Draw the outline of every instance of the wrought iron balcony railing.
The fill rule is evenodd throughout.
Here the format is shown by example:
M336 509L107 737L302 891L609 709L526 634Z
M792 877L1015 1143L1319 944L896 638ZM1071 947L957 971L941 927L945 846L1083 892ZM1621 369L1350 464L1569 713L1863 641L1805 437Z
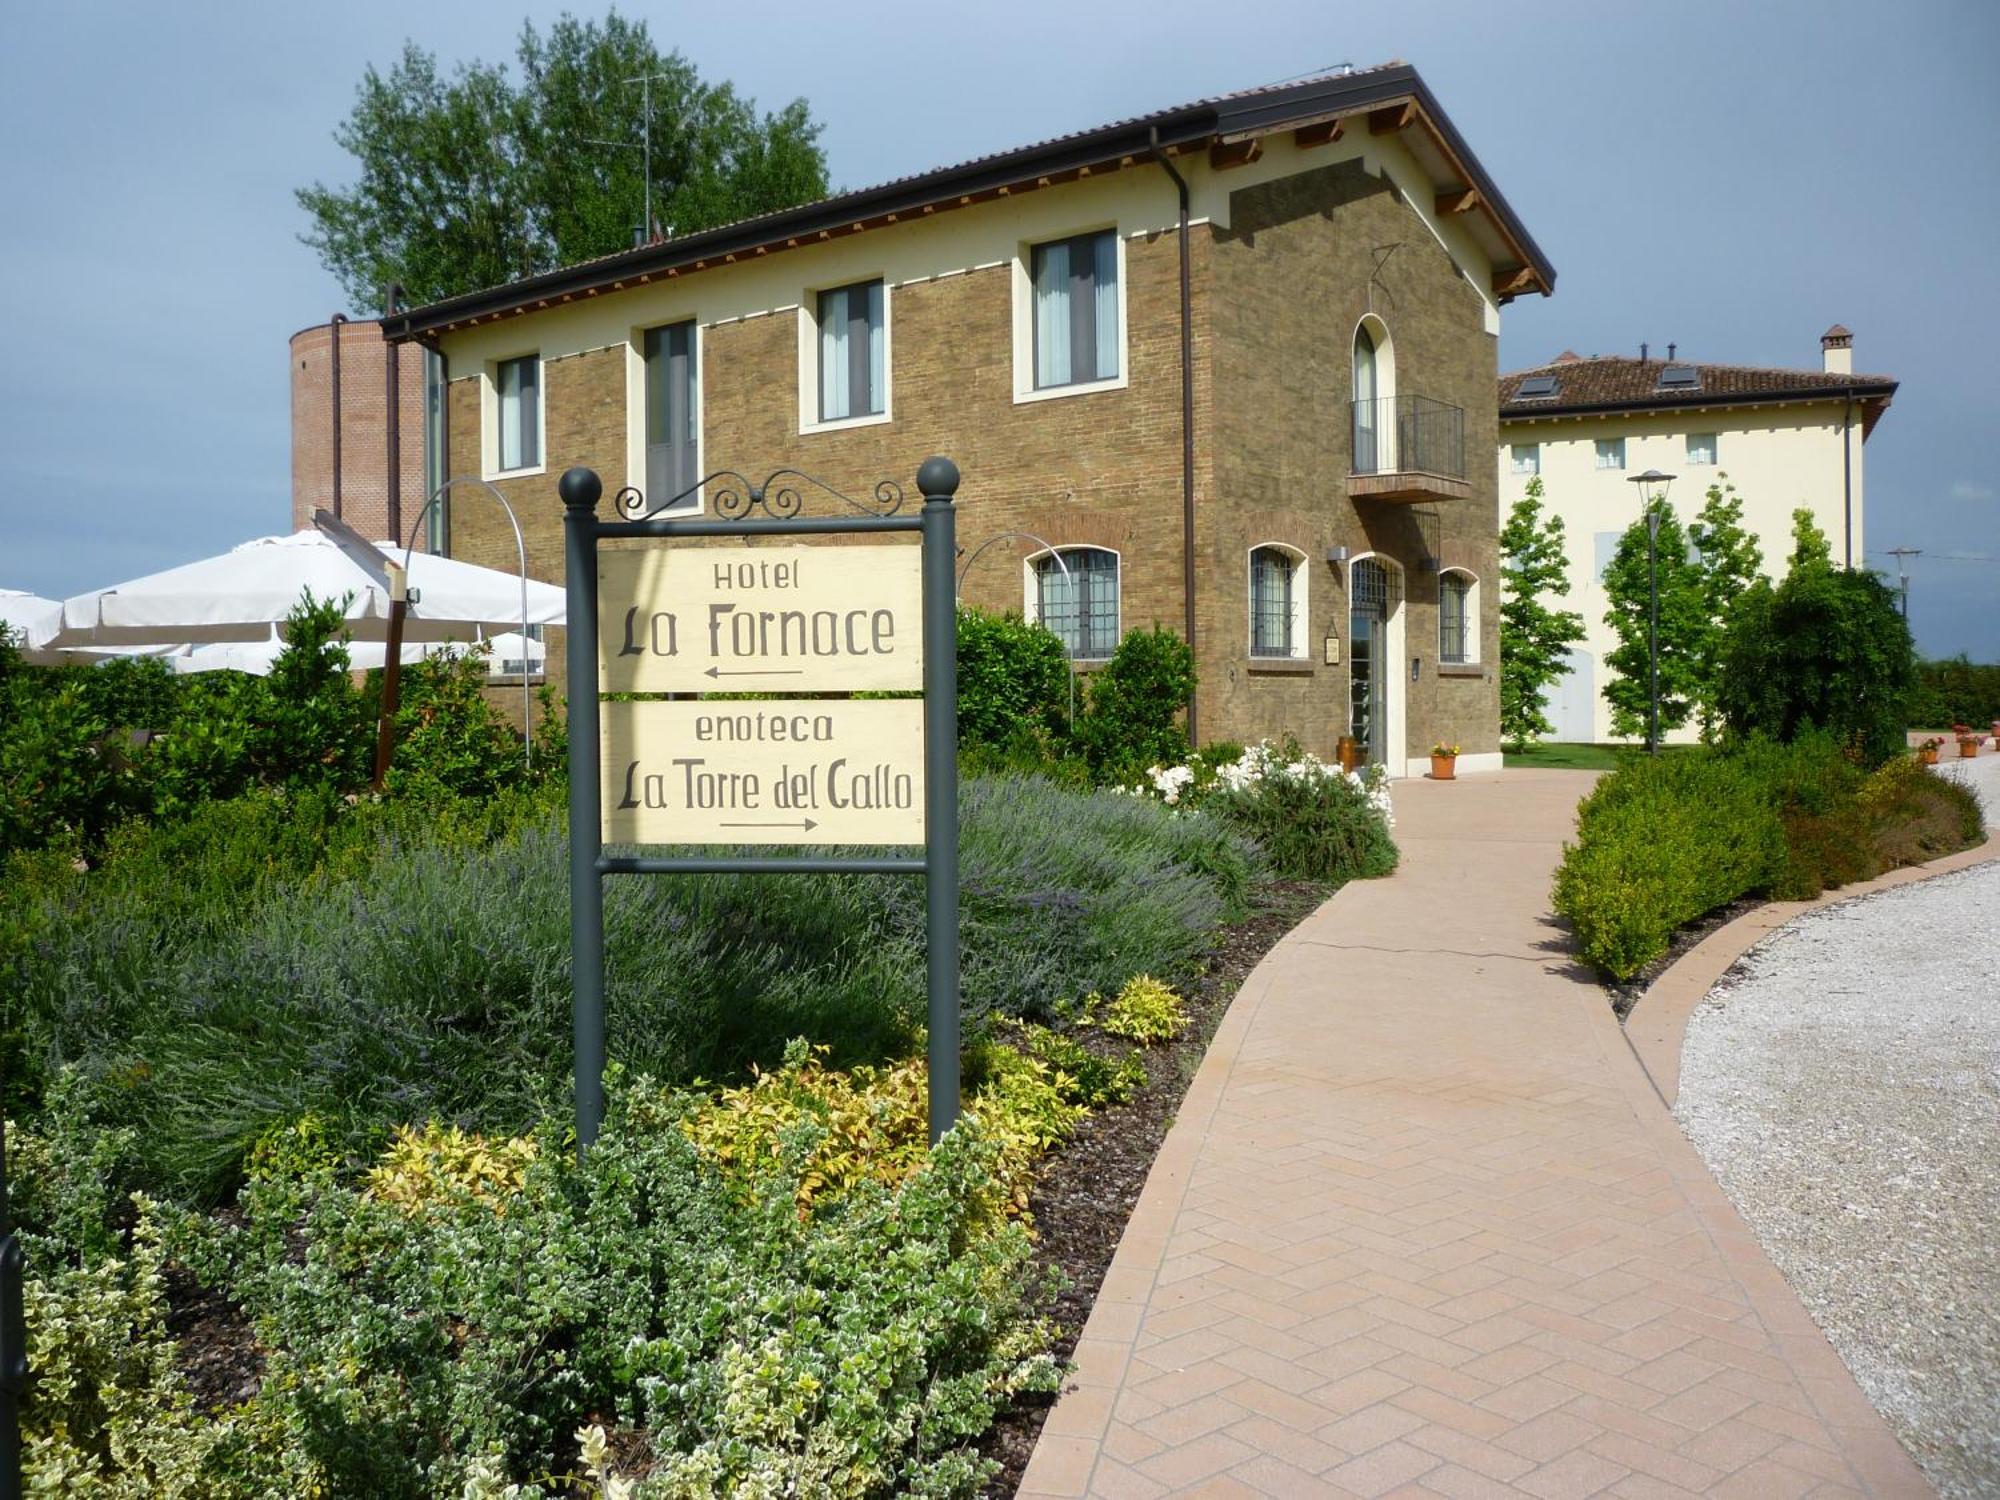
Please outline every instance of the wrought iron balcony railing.
M1354 476L1424 474L1462 482L1467 478L1464 409L1419 395L1399 395L1352 402Z

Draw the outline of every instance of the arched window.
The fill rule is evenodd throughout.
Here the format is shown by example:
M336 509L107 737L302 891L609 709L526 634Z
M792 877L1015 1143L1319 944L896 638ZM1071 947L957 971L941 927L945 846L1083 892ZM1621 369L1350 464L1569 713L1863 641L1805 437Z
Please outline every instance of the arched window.
M1381 472L1386 466L1385 435L1389 426L1382 357L1375 334L1365 321L1356 330L1352 347L1353 437L1352 473L1365 475Z
M1446 664L1469 664L1478 660L1477 582L1471 575L1461 570L1447 570L1439 575L1439 661Z
M1031 561L1035 620L1057 635L1072 658L1086 660L1108 659L1119 642L1119 556L1113 551L1092 547L1060 548L1060 564L1056 554L1045 553Z
M1303 639L1305 614L1304 579L1299 564L1301 555L1279 545L1265 545L1251 550L1249 562L1250 608L1250 654L1254 657L1296 657L1304 655Z

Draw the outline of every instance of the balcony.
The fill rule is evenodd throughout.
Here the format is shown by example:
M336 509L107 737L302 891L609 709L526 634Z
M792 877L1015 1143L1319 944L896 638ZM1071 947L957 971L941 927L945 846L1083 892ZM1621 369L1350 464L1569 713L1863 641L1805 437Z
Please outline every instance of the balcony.
M1401 395L1352 402L1353 464L1348 489L1350 497L1408 503L1467 498L1472 494L1466 467L1464 409L1419 395Z

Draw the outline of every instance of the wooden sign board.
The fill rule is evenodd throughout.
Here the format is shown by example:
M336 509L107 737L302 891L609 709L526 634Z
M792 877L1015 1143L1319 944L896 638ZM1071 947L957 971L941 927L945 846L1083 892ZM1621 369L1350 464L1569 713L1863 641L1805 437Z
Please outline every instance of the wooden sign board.
M665 844L919 844L924 842L924 703L920 700L779 700L605 702L602 706L603 839L608 843Z
M918 690L922 685L921 548L886 545L778 547L673 547L603 553L599 562L600 680L604 692L669 692Z

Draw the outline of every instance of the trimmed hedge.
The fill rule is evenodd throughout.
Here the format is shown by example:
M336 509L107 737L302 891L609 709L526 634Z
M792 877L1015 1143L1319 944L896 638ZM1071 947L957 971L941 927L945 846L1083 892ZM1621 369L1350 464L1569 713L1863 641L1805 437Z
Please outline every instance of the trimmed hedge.
M1926 861L1983 840L1983 815L1977 796L1959 782L1928 774L1907 755L1866 773L1826 735L1809 735L1788 745L1759 740L1725 751L1698 749L1655 758L1634 758L1603 779L1579 807L1576 842L1567 846L1553 886L1553 907L1573 925L1581 957L1622 981L1667 952L1674 930L1745 895L1801 900L1904 864Z

